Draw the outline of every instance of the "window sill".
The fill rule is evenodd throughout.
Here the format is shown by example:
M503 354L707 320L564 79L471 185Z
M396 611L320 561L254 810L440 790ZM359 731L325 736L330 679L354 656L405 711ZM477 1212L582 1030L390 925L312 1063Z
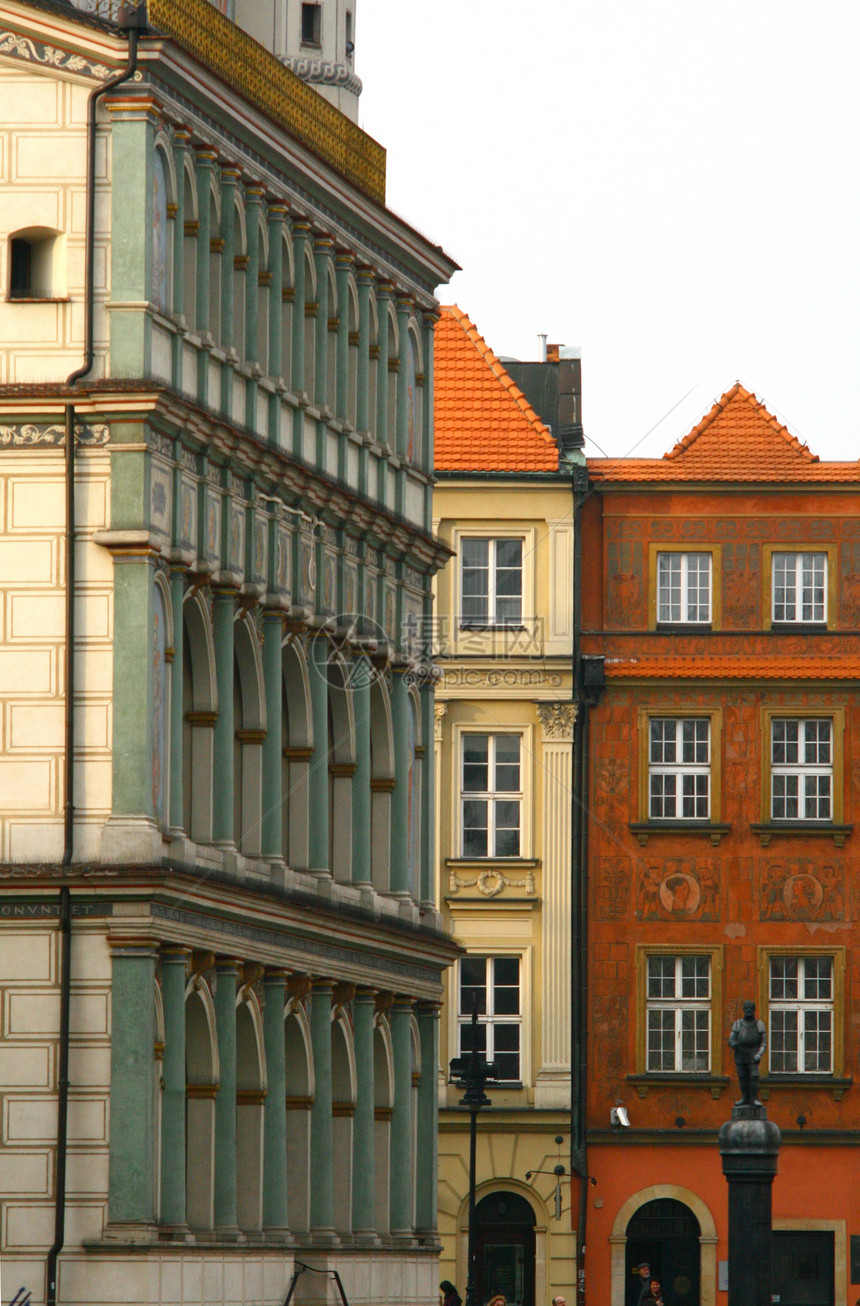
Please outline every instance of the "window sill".
M832 627L826 622L780 622L772 621L770 627L770 633L778 634L782 633L791 634L805 634L828 633Z
M761 1077L759 1094L763 1102L769 1099L771 1089L800 1087L805 1091L809 1089L828 1090L832 1091L835 1101L840 1101L853 1084L853 1079L834 1076L830 1074L804 1073L786 1074L774 1074Z
M71 302L69 296L19 296L7 295L6 302L12 304L58 304Z
M652 1072L641 1074L630 1074L626 1076L626 1081L636 1086L639 1098L647 1098L649 1088L666 1085L673 1086L686 1086L699 1085L710 1089L711 1097L717 1101L730 1082L729 1076L714 1075L709 1072Z
M522 623L493 623L467 622L461 621L459 624L459 629L464 631L481 632L520 632L526 630L527 626Z
M668 833L675 834L679 833L707 835L714 846L718 846L724 834L729 833L730 825L712 822L675 820L630 823L629 829L636 835L640 845L646 846L650 836Z
M714 628L712 622L657 622L655 630L659 633L673 634L710 633Z
M842 847L853 830L853 824L839 824L831 822L815 822L798 820L789 822L775 822L751 824L750 829L759 836L761 847L767 847L774 836L804 837L815 836L832 836L835 847Z
M503 869L536 869L540 864L540 859L519 857L509 858L488 856L484 858L445 858L446 867L465 870L483 870L496 867Z

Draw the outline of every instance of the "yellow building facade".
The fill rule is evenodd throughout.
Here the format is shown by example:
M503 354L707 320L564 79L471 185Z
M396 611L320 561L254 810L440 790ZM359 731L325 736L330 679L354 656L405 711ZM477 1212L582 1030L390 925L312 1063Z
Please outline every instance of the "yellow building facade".
M435 338L435 529L455 555L437 579L435 643L442 672L436 693L435 738L438 902L445 924L464 951L449 972L441 1026L441 1067L471 1048L473 1006L478 1012L478 1046L497 1067L500 1079L488 1089L492 1104L479 1116L476 1181L477 1213L475 1273L479 1301L501 1292L510 1306L533 1306L574 1290L574 1253L568 1173L559 1182L553 1168L568 1161L570 1117L570 871L574 706L571 679L573 640L573 460L563 454L551 433L465 315L455 308L443 310ZM458 1105L460 1094L443 1075L440 1084L439 1229L443 1244L441 1270L465 1298L467 1278L469 1116Z

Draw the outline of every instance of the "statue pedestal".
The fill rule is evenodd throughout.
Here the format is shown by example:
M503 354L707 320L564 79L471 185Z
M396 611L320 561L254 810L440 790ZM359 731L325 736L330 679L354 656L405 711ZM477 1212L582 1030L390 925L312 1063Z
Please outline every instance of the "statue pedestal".
M719 1146L724 1174L729 1184L729 1283L728 1306L771 1306L772 1214L772 1183L777 1172L781 1135L778 1126L768 1121L765 1106L734 1106L731 1121L722 1125L719 1132Z

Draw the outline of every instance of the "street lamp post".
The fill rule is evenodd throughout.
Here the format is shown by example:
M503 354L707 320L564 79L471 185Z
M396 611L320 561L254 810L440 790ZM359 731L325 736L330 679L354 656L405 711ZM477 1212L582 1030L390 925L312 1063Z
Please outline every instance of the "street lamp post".
M486 1060L485 1054L477 1051L477 1003L473 1007L471 1025L471 1051L465 1055L452 1059L450 1063L450 1082L465 1092L458 1105L468 1108L470 1115L469 1193L469 1207L467 1245L467 1265L466 1306L479 1306L475 1276L474 1240L475 1218L476 1149L477 1115L482 1107L491 1104L484 1090L487 1080L498 1080L498 1072L495 1064Z

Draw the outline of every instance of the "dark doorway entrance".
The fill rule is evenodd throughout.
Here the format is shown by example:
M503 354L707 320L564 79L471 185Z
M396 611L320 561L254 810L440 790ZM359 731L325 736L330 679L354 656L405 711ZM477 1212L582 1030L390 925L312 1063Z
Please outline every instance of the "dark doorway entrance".
M535 1306L535 1216L530 1204L521 1196L507 1192L495 1192L477 1202L475 1243L477 1288L479 1301L485 1303L496 1293L504 1294L508 1306Z
M772 1297L783 1306L834 1306L834 1279L835 1237L832 1232L777 1231L773 1236Z
M664 1198L645 1203L634 1215L627 1226L626 1262L627 1306L637 1306L643 1281L635 1274L636 1266L645 1261L649 1262L652 1277L659 1279L667 1299L675 1306L698 1306L700 1281L700 1226L695 1216L686 1205L674 1199Z

